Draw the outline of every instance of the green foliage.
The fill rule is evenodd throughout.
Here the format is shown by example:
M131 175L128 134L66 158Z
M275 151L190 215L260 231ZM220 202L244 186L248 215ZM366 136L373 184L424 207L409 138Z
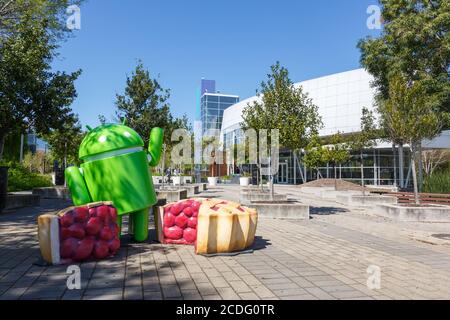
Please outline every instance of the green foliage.
M394 74L403 74L409 83L420 83L426 89L425 96L439 95L440 99L440 110L450 112L449 94L450 90L449 74L450 46L449 26L450 16L450 2L446 0L380 0L382 7L382 16L385 23L383 32L379 38L368 38L360 41L358 45L361 51L361 63L374 77L374 85L378 90L381 99L385 100L389 98L390 77Z
M440 133L448 116L446 112L440 111L440 99L439 95L429 95L425 86L420 81L411 83L401 74L395 74L389 78L389 99L379 101L379 110L382 125L388 132L393 141L399 141L403 143L409 143L413 146L426 138L431 139Z
M48 30L51 37L51 41L54 42L58 41L70 36L71 32L66 26L67 15L65 10L71 5L76 5L80 6L85 0L0 0L0 42L6 38L15 34L16 28L22 17L27 14L31 14L35 20L45 21Z
M327 161L325 153L326 153L326 148L321 145L318 135L312 137L309 143L305 149L305 154L302 160L306 166L306 167L316 169L322 165L326 165Z
M375 118L373 112L364 107L362 111L361 124L361 131L358 133L352 136L350 141L349 146L352 150L356 152L360 152L366 149L373 147L376 143L375 141L380 134L376 127Z
M331 145L324 148L323 157L326 163L330 163L334 166L344 163L349 160L350 156L348 145L345 142L341 134L337 133L331 137L330 141Z
M52 29L50 16L44 16L34 10L34 6L26 6L23 12L18 13L17 19L14 25L14 31L6 36L2 36L2 42L0 46L0 115L0 158L2 157L4 141L6 136L12 133L33 130L40 134L47 134L52 129L62 127L68 117L72 116L70 107L76 96L74 82L82 72L79 71L69 74L62 72L52 72L51 62L56 53L56 39ZM53 11L45 7L44 11L48 13ZM44 3L44 0L40 0L35 3Z
M78 156L79 147L85 136L85 132L83 132L77 116L74 115L70 117L67 117L65 122L62 127L63 128L51 130L49 134L43 135L43 139L49 144L53 160L57 160L62 165L67 157L67 165L80 165L80 160Z
M148 70L145 69L143 63L139 62L132 74L131 77L127 77L126 86L124 94L116 96L116 118L121 120L126 118L126 124L138 132L144 140L146 146L148 146L149 137L151 129L155 127L164 128L165 132L164 139L166 146L166 151L170 154L172 144L171 137L173 130L178 129L184 129L191 130L186 115L181 118L174 118L170 112L170 107L168 101L170 94L170 90L164 89L160 84L157 79L152 79ZM102 122L107 121L103 115L98 118Z
M44 151L37 151L36 153L32 153L30 152L26 153L23 159L22 166L28 169L30 172L35 173L45 174L51 172L53 168L52 169L51 157L43 152Z
M6 161L19 161L20 159L21 136L20 132L13 132L6 137L4 147L3 159ZM28 149L27 148L27 140L25 136L24 138L24 150Z
M258 132L264 129L270 130L275 129L279 129L279 137L281 146L293 150L297 150L306 146L308 142L318 131L322 124L321 119L318 113L318 109L301 87L295 87L289 76L289 71L277 62L275 65L271 66L271 73L267 75L267 81L262 82L260 91L258 91L258 100L247 106L243 111L243 122L241 126L244 130L252 128Z
M429 193L431 193L450 194L450 169L445 170L433 173L433 174L425 179L424 186L424 192Z
M25 191L31 190L34 188L45 187L49 187L52 185L50 176L31 172L26 168L19 164L11 162L7 165L10 167L8 173L8 192Z

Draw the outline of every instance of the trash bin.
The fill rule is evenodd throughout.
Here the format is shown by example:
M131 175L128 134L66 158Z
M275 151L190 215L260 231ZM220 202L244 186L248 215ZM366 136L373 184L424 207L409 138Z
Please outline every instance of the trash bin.
M0 214L6 206L7 193L8 187L8 171L9 167L4 166L0 166Z
M64 169L59 168L55 170L55 185L58 186L63 186L65 183Z

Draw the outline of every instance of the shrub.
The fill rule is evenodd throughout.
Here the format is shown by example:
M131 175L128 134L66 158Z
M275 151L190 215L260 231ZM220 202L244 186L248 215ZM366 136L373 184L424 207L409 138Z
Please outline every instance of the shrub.
M425 179L424 187L424 191L427 193L433 193L450 194L450 169L446 169L448 170L433 173L432 175Z
M43 175L36 173L32 173L26 168L19 164L15 163L9 163L8 166L10 167L8 173L8 192L24 191L31 190L34 188L44 187L48 187L52 186L51 176L47 175Z

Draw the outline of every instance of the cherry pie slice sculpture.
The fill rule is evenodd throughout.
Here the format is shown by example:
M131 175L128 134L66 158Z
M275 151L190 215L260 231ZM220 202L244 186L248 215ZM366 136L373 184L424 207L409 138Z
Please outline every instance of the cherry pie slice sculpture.
M117 223L117 210L113 207L112 202L100 202L77 207L71 207L57 213L49 214L45 214L38 217L38 237L42 256L47 263L54 264L64 264L74 262L81 262L92 259L99 260L107 258L116 254L120 247L119 227Z
M155 218L157 229L158 241L164 244L178 244L195 245L195 249L197 254L227 253L241 251L253 245L257 224L258 215L256 210L246 207L234 202L218 199L187 199L161 207L157 210Z

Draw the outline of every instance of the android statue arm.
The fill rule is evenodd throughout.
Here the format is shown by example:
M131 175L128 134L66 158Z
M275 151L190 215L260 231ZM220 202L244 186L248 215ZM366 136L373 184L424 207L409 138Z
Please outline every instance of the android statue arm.
M149 166L154 167L156 167L159 163L161 157L164 134L164 130L160 128L153 128L150 135L148 152L151 158L149 162Z
M67 185L70 191L73 202L75 206L79 206L87 204L93 201L92 200L90 195L84 178L82 174L81 169L75 166L71 166L65 170L65 177Z

